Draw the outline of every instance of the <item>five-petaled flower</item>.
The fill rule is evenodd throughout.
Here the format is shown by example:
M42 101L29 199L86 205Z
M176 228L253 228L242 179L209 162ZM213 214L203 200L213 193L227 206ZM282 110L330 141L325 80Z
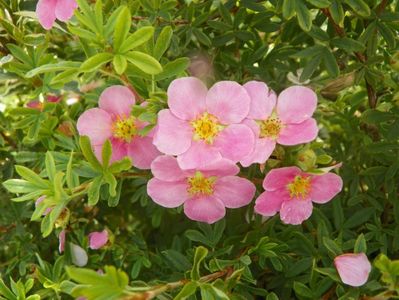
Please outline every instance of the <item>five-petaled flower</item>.
M180 168L174 156L160 156L153 161L151 168L154 177L148 182L147 189L148 195L158 204L165 207L173 208L184 204L184 213L192 220L209 223L213 223L224 217L225 213L225 207L230 208L238 208L249 204L255 193L255 186L249 180L236 176L240 169L229 160L223 158L215 162L201 168L188 170L184 170Z
M358 254L351 253L348 253L337 256L334 260L334 264L343 283L352 286L356 287L364 285L367 282L369 274L371 270L371 265L367 257L364 253L356 253Z
M251 128L241 123L248 114L250 107L250 97L244 88L236 82L230 81L221 81L212 86L209 91L199 79L192 77L187 77L174 80L170 85L167 92L169 109L159 111L157 130L154 136L154 143L161 152L168 155L178 155L177 159L180 167L184 169L192 169L205 166L222 158L226 158L232 161L237 162L253 151L255 138Z
M254 150L239 162L246 167L254 163L265 163L273 151L277 143L290 146L309 142L313 140L317 137L318 129L315 119L311 118L316 108L317 102L317 95L310 88L299 86L292 86L282 91L278 97L265 83L257 81L249 81L244 86L251 98L251 105L249 113L244 123L251 127L255 134L256 138Z
M296 225L300 224L311 216L313 208L312 202L323 204L329 201L341 191L343 183L341 178L337 175L333 173L328 173L320 175L316 175L303 172L297 167L284 167L271 170L266 176L263 182L263 186L265 190L256 200L255 211L264 216L272 216L279 212L281 220L285 223Z
M95 153L99 160L101 160L102 146L108 138L112 145L112 153L111 162L121 159L126 156L130 157L134 166L141 169L149 169L152 161L160 154L153 144L151 133L146 136L139 135L139 130L147 124L141 121L131 115L132 108L135 103L135 98L133 94L127 87L121 86L112 86L105 89L100 96L99 103L99 108L93 108L86 111L80 116L77 123L77 127L80 135L85 135L89 137Z
M39 0L36 7L36 13L40 23L43 27L47 30L51 29L54 24L55 20L57 19L64 22L68 21L73 15L75 10L78 6L76 0Z

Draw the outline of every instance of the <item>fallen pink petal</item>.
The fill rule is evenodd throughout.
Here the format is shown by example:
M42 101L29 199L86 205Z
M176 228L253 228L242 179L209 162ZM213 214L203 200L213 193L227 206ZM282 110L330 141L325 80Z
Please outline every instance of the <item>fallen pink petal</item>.
M100 249L106 245L108 241L108 231L106 230L104 230L100 232L92 232L88 235L89 239L89 247L94 250Z
M360 253L356 254L352 253L348 253L337 256L334 260L334 264L343 283L351 286L358 287L363 285L367 282L369 275L371 271L371 265L367 257L364 253Z

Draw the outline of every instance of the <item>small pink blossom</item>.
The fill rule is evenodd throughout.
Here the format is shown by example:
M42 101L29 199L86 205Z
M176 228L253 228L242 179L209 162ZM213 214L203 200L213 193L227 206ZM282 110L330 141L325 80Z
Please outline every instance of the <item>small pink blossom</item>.
M225 159L221 159L207 166L198 169L182 170L174 156L159 156L159 157L152 162L151 169L154 176L148 183L147 188L148 195L159 205L170 208L177 207L183 204L185 213L187 217L193 220L211 224L223 218L225 214L225 207L230 208L238 208L249 204L254 196L256 188L249 180L236 176L240 170L232 161Z
M250 106L250 97L244 88L236 82L230 81L221 81L212 86L208 91L206 87L199 79L192 77L175 79L170 85L167 92L169 109L161 110L158 115L158 124L154 139L154 143L160 151L168 155L178 155L177 159L180 167L184 169L195 169L224 158L237 162L253 151L255 138L251 128L241 123L248 114Z
M256 138L254 150L239 162L245 167L255 163L264 163L269 158L277 143L283 145L291 146L312 141L317 137L318 129L316 121L311 117L316 109L317 101L317 96L311 89L301 86L292 86L282 91L278 97L265 83L257 81L249 81L244 86L251 98L251 105L249 113L245 123L252 128L255 134Z
M42 196L38 198L35 203L35 207L36 207L45 200L46 196ZM49 207L43 212L43 216L44 216L50 213L53 209L53 207Z
M37 110L42 111L43 107L43 103L38 100L33 100L35 101L31 101L26 104L27 107L33 109Z
M59 234L59 253L63 253L65 249L66 232L64 228Z
M149 169L152 161L156 157L160 154L153 144L152 133L145 136L140 136L139 132L146 124L130 114L135 103L135 99L134 95L127 87L115 85L105 89L100 96L99 103L99 108L93 108L86 111L80 116L77 122L77 127L80 135L85 135L89 137L97 158L101 161L102 146L107 139L111 140L112 148L112 153L111 162L119 160L127 156L131 158L134 166L141 169Z
M73 15L75 10L78 6L75 0L39 0L36 7L36 13L38 17L40 24L47 30L51 29L56 19L61 20L59 21L65 22L69 20Z
M347 253L338 256L334 258L334 263L342 282L348 285L356 287L364 285L367 282L369 274L371 270L371 265L367 257L364 253L352 254L354 253Z
M89 247L94 250L99 249L106 245L108 241L108 231L106 230L104 230L100 232L93 232L89 234Z
M337 175L332 173L328 173L320 175L316 175L303 172L297 167L284 167L271 170L266 176L263 182L263 186L265 190L256 200L255 211L264 216L272 216L279 212L281 220L285 223L296 225L300 224L311 216L313 208L312 202L321 204L329 201L341 191L343 184L342 179Z
M47 95L46 98L47 102L53 103L57 103L61 101L62 97L61 96L51 95Z

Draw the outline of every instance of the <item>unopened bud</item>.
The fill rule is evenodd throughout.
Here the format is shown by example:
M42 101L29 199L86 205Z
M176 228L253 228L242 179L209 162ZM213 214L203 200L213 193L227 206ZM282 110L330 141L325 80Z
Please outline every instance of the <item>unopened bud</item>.
M297 165L304 171L306 171L314 168L315 166L317 157L314 151L310 149L305 149L300 151L299 150L297 157Z

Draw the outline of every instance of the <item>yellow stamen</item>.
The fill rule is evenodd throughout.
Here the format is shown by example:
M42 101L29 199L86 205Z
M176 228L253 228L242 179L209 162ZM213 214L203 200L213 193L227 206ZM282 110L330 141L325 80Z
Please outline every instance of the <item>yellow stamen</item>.
M310 179L312 178L298 175L294 178L294 181L288 184L287 188L290 193L291 200L293 198L300 198L304 199L308 197L310 190L311 186Z
M265 120L259 121L260 131L260 137L262 138L266 137L274 139L277 139L281 130L283 127L281 120L278 117L272 116Z
M209 195L213 194L214 190L214 184L216 180L216 177L204 177L204 175L199 171L197 171L193 177L188 178L187 182L189 186L187 190L190 195L193 196L205 195Z
M192 128L193 126L194 134L193 139L196 140L204 140L207 144L212 144L215 138L218 134L223 128L223 126L219 124L218 119L214 116L213 115L206 112L199 117L191 122Z
M137 133L136 119L132 116L131 116L127 118L122 118L118 117L118 118L113 124L113 131L114 137L118 138L125 141L126 142L130 143L132 139Z

